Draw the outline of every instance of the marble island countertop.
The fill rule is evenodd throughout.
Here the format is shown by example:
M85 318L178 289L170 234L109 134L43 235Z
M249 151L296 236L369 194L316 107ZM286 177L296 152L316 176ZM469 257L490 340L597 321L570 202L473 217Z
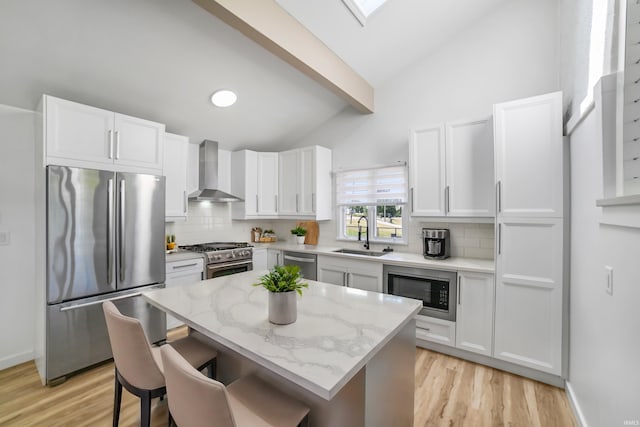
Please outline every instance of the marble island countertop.
M217 342L321 397L329 400L388 342L410 321L422 306L421 301L306 280L310 286L298 300L298 317L295 323L282 326L269 323L267 303L268 293L264 288L252 286L265 271L252 271L199 282L191 285L155 290L143 293L146 300Z
M337 246L305 245L299 245L281 242L273 243L249 243L257 249L266 248L289 251L305 252L338 257L363 260L387 264L452 271L464 271L486 273L494 273L495 269L495 260L476 259L472 258L452 257L442 260L437 260L427 259L421 254L396 251L390 252L382 256L372 256L337 253L335 251L341 248Z

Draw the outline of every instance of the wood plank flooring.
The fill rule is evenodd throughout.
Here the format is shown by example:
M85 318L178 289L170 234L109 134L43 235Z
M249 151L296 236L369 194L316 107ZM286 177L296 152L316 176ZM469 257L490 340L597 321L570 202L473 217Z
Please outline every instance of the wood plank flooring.
M577 426L563 390L477 364L418 348L416 353L415 426ZM0 426L110 426L112 418L113 386L113 363L107 363L71 377L64 383L55 387L42 387L33 361L0 371ZM139 400L124 390L120 425L124 427L139 425ZM155 399L152 408L152 426L167 426L167 409L166 400ZM185 328L170 332L169 337L174 339L185 333Z

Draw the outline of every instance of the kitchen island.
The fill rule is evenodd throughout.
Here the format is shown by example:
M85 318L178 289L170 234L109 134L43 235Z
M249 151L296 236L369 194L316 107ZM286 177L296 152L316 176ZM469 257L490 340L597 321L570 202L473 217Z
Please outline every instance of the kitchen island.
M161 289L142 293L148 302L186 323L195 336L211 342L218 350L218 377L224 384L250 373L260 376L292 396L304 401L311 409L309 420L311 426L413 426L415 344L415 315L421 307L420 301L306 280L310 286L298 300L298 320L291 325L275 325L268 322L268 292L261 287L251 287L265 271L251 271L168 289Z

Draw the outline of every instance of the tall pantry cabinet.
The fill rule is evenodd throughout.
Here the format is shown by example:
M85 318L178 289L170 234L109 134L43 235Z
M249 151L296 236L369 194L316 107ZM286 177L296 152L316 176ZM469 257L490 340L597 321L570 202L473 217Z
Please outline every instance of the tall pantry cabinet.
M494 105L495 161L497 207L496 228L496 283L494 357L554 375L563 375L563 346L566 324L563 320L565 269L564 209L565 175L564 169L565 151L562 129L562 94L558 92L540 96Z

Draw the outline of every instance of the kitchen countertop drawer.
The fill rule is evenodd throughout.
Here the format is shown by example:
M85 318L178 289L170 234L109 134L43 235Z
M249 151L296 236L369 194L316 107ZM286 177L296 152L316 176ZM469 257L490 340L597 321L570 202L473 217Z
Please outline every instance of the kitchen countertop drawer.
M175 261L170 261L166 262L166 275L179 273L181 274L183 273L204 272L204 263L202 258L195 258Z
M417 315L416 318L416 338L428 341L436 342L442 344L450 346L455 346L455 334L456 330L454 322Z

